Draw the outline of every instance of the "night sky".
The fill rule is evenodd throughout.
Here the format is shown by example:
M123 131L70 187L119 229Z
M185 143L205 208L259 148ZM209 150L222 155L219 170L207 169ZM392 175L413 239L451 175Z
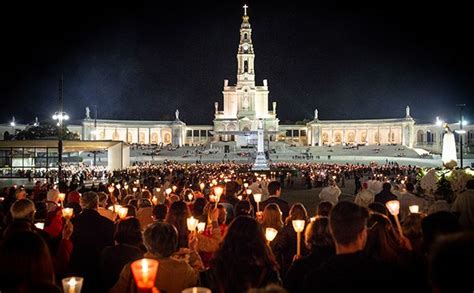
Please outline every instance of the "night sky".
M6 6L2 2L2 14L0 18L1 48L0 78L1 123L7 123L13 114L19 123L31 123L36 115L42 120L48 119L57 108L57 76L62 73L64 77L64 108L76 122L84 117L84 107L98 105L98 117L111 119L166 120L173 119L175 110L180 109L180 118L188 124L212 124L215 100L223 107L222 89L225 78L233 85L236 81L236 57L243 1L173 1L165 5L160 1L98 2L81 1L53 4L43 0L36 4L23 2ZM380 1L376 4L356 1L351 4L319 4L312 1L292 1L284 2L247 0L253 33L257 85L268 79L270 93L268 102L276 101L280 124L312 117L314 108L318 107L320 119L396 118L404 116L406 104L410 105L412 115L420 121L432 122L436 116L457 122L459 113L456 103L466 103L466 120L473 121L474 81L471 9L458 4L449 6L429 2L414 4Z

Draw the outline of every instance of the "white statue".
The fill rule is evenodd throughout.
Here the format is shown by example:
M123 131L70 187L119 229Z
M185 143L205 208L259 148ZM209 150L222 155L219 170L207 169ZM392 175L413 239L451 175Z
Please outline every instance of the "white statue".
M175 112L176 121L177 120L179 120L179 112L178 108Z
M245 96L244 94L243 102L243 106L242 106L244 110L247 110L249 107L249 98L247 94Z
M318 120L318 111L316 108L314 111L314 120Z
M272 103L273 107L273 114L276 114L276 110L277 102L274 102Z
M218 102L215 102L214 104L215 110L215 114L219 113L218 112Z
M406 117L410 117L410 108L407 104L406 111Z
M85 113L86 117L84 118L89 119L90 119L90 111L89 107L87 107L85 108L86 114Z

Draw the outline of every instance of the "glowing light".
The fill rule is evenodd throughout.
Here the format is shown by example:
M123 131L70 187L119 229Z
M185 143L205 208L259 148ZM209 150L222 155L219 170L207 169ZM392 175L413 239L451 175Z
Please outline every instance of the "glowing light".
M386 203L386 206L388 210L393 216L397 216L399 213L400 206L400 202L397 200L391 200Z
M269 242L273 241L278 233L278 231L276 229L272 228L266 228L265 233L266 240Z

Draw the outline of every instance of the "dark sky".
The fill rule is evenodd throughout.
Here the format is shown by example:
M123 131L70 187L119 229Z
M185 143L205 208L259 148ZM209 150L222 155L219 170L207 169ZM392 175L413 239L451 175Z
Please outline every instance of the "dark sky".
M129 1L125 4L114 2L63 1L62 5L43 1L34 4L23 2L3 6L0 21L1 44L0 89L2 123L8 122L13 114L20 123L31 122L37 115L41 120L48 119L57 108L57 76L63 73L65 109L74 119L83 119L85 106L98 105L98 118L150 120L173 119L175 108L180 110L182 120L189 124L212 124L215 100L222 106L222 88L224 78L234 85L236 76L236 57L243 1L169 1ZM474 81L471 9L459 5L437 4L432 2L414 4L380 1L376 4L354 1L350 6L345 3L319 4L313 1L290 1L283 3L272 1L247 1L253 33L257 84L261 85L263 79L268 79L270 93L269 102L278 101L278 116L282 123L312 117L314 108L318 107L320 119L403 118L407 103L411 106L412 116L424 121L434 121L435 115L453 121L458 119L457 103L466 103L466 120L473 120Z

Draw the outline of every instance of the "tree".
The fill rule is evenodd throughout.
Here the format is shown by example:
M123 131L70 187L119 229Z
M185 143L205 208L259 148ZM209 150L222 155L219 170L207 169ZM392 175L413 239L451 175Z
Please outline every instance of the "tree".
M27 140L50 139L58 139L58 126L48 123L42 123L41 125L37 126L32 125L28 126L23 130L20 131L14 135L14 140ZM63 125L62 134L62 140L79 140L79 135L68 130L67 126Z

